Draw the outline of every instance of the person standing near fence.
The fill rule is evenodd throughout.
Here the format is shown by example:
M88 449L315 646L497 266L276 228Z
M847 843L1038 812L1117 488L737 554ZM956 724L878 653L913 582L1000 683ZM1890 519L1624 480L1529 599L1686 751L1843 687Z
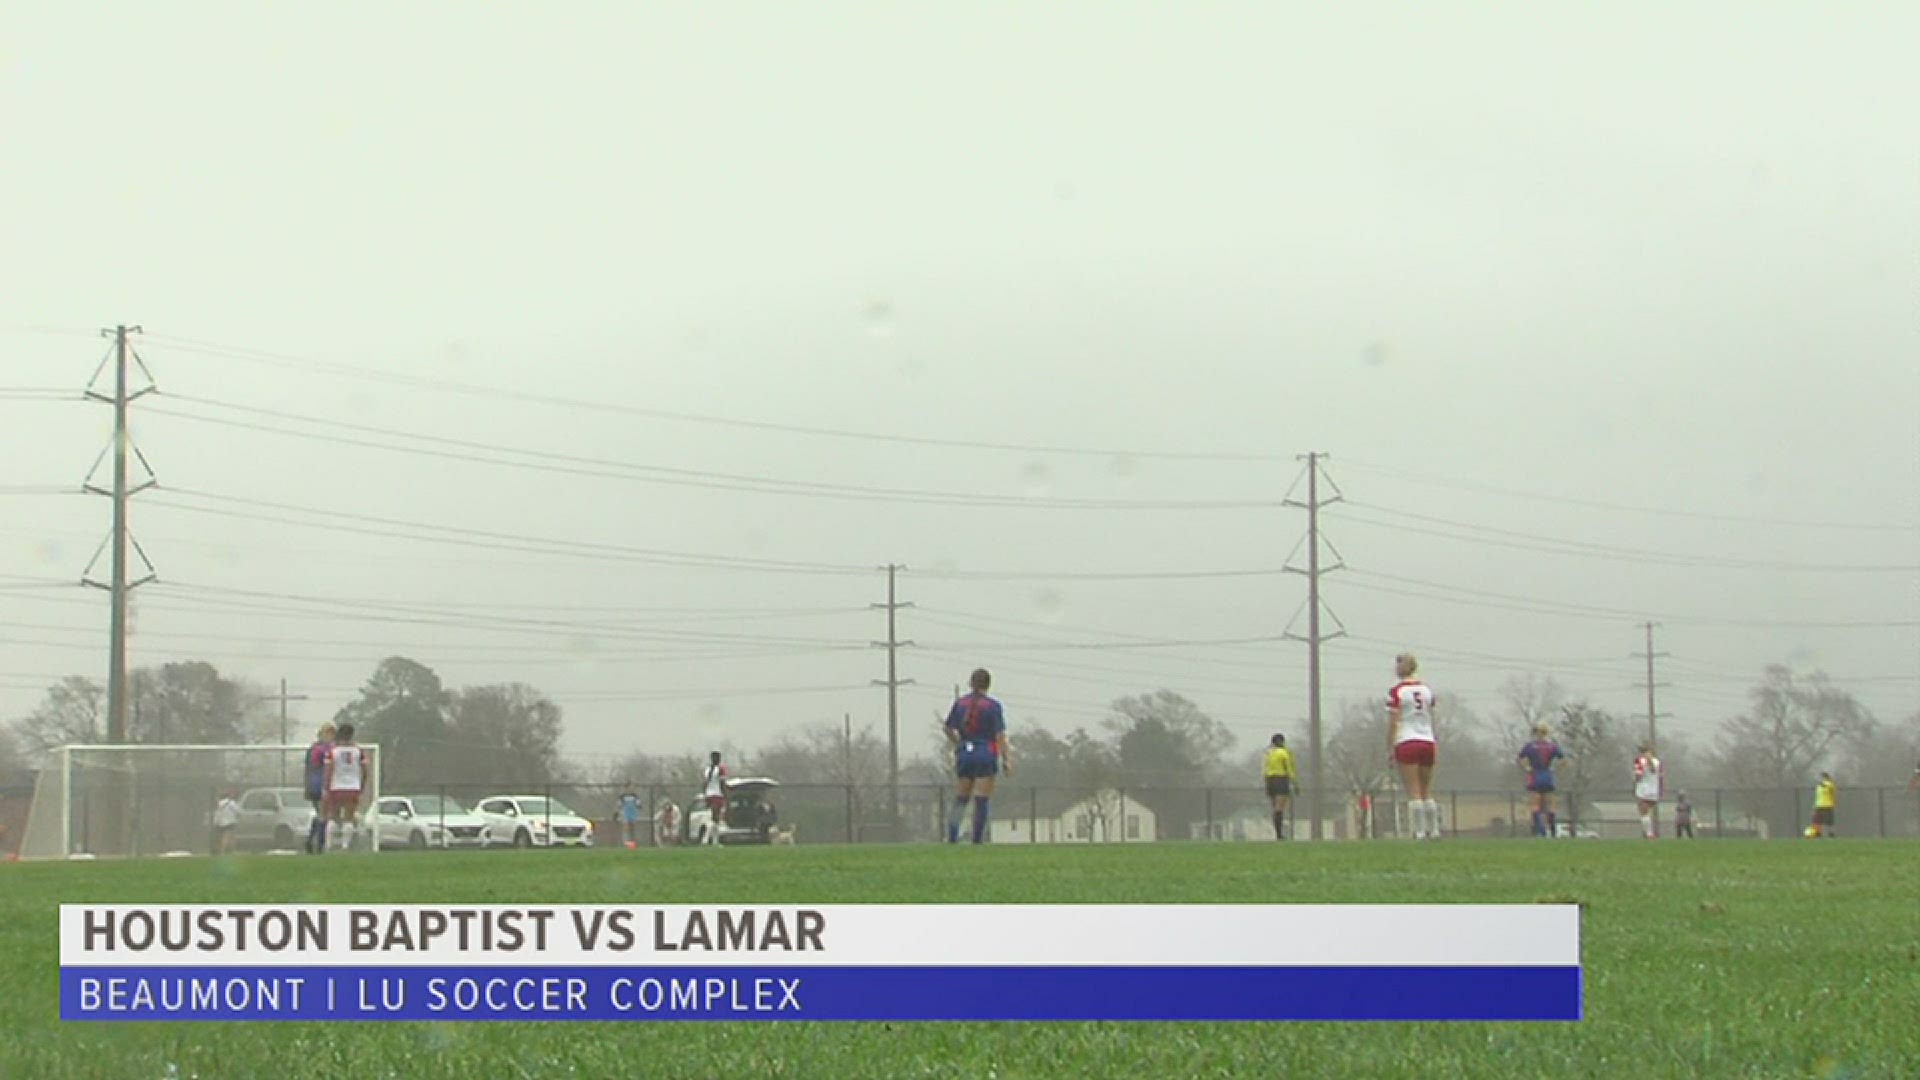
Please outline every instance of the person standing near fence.
M614 816L620 825L624 846L629 850L636 850L638 840L638 826L641 819L641 809L639 797L630 790L619 795Z
M986 694L992 682L988 670L976 669L969 678L970 692L955 701L945 723L945 733L955 752L956 796L948 821L947 842L958 844L961 824L970 803L973 811L971 838L974 845L985 842L990 800L997 778L1003 766L1010 775L1012 765L1006 754L1006 727L1001 703Z
M1399 770L1406 792L1415 840L1438 839L1441 835L1439 806L1431 797L1431 783L1437 756L1437 742L1433 716L1435 696L1433 690L1417 677L1418 661L1412 654L1400 654L1394 663L1398 681L1388 693L1389 755Z
M1655 754L1651 743L1644 743L1633 761L1634 790L1643 836L1648 840L1658 839L1654 814L1663 795L1664 766Z
M1534 739L1520 749L1518 759L1521 769L1527 773L1526 787L1532 796L1532 835L1551 839L1557 835L1557 816L1554 810L1554 795L1556 788L1553 767L1555 762L1564 759L1566 755L1557 743L1549 737L1549 730L1545 724L1537 724L1534 729Z
M1695 838L1694 825L1694 811L1687 792L1681 790L1677 795L1675 814L1675 838Z
M1812 825L1808 835L1819 838L1827 838L1835 834L1834 821L1837 802L1837 786L1830 773L1823 771L1816 787Z
M233 832L240 819L240 808L234 792L228 791L219 801L213 815L215 841L213 854L223 856L231 852Z
M1270 744L1264 755L1263 772L1265 791L1271 802L1273 828L1276 840L1286 839L1285 819L1290 807L1292 788L1296 773L1293 755L1286 746L1284 734L1277 733L1272 736Z
M678 805L670 798L662 801L654 819L654 842L656 847L672 846L677 844L679 838L680 816Z
M328 722L318 729L315 742L310 745L305 756L305 794L313 809L305 850L310 854L321 854L326 846L327 820L324 803L327 756L336 732L334 725Z
M1914 772L1907 785L1907 792L1914 797L1915 808L1915 823L1916 831L1920 831L1920 763L1916 763Z
M718 845L721 829L725 821L726 807L726 797L725 793L727 770L722 761L722 754L718 751L711 751L708 765L703 775L701 792L708 812L708 821L702 842L707 845Z

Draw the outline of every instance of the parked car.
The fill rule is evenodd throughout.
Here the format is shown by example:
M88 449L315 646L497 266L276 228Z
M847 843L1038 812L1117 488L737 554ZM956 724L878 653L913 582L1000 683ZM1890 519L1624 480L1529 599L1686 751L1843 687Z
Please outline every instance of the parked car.
M233 828L232 843L237 847L295 850L303 846L315 814L302 789L289 786L285 788L254 788L242 792L239 798L239 819Z
M473 811L488 827L490 845L521 847L591 847L594 842L594 830L591 821L546 796L501 795L481 799Z
M478 848L487 846L490 835L488 822L456 801L435 795L383 797L376 806L381 849L398 848L422 849L431 848Z
M771 844L779 820L770 795L779 786L776 780L755 777L725 780L726 811L718 838L719 844ZM688 843L701 843L711 824L711 815L704 798L695 798L686 815Z

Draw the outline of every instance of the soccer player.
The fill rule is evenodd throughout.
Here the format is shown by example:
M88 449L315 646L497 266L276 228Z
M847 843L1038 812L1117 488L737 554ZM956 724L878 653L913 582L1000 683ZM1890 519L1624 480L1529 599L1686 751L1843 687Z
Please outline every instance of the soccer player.
M1389 740L1390 757L1399 769L1409 800L1408 806L1416 840L1438 839L1440 835L1440 817L1438 805L1431 797L1431 781L1438 752L1433 717L1434 691L1417 677L1418 661L1413 655L1403 653L1396 657L1395 666L1397 681L1388 694Z
M1285 840L1285 817L1290 807L1292 784L1296 774L1293 755L1286 746L1284 734L1277 733L1272 736L1270 745L1264 755L1263 772L1266 793L1271 802L1273 826L1276 840Z
M1553 767L1555 762L1564 758L1565 754L1556 742L1549 737L1548 726L1543 723L1535 726L1533 740L1522 747L1518 755L1519 766L1527 773L1526 788L1532 795L1532 835L1549 838L1557 836L1557 816L1554 810L1554 794L1556 789Z
M1695 838L1694 825L1694 811L1687 792L1681 790L1677 795L1675 818L1675 838Z
M228 791L219 801L213 816L215 832L214 855L227 855L231 849L233 832L240 818L240 809L234 792Z
M367 749L354 743L355 730L351 722L339 725L326 757L323 810L330 826L327 845L350 851L352 843L354 824L363 790L370 775L371 754Z
M1633 761L1634 791L1643 834L1646 839L1653 840L1657 838L1654 814L1664 791L1664 766L1655 754L1651 743L1643 743Z
M1823 838L1834 835L1834 817L1837 799L1837 786L1830 773L1822 771L1820 780L1816 788L1813 816L1813 836Z
M992 679L986 669L976 669L970 676L971 691L954 702L945 724L945 734L955 750L956 796L948 821L947 837L948 843L958 843L961 823L970 801L973 808L971 839L974 844L981 844L986 836L990 799L997 777L1003 767L1011 774L1011 762L1007 754L1006 727L1001 704L987 694Z
M655 816L654 823L655 846L660 847L677 845L679 837L680 813L677 805L670 798L663 801Z
M324 803L327 754L335 736L335 726L329 722L318 729L315 740L305 752L305 794L314 811L305 845L308 854L321 854L326 848L327 824Z
M615 816L620 824L625 847L629 850L636 850L638 835L638 825L641 818L640 800L635 792L627 791L619 796L616 808Z
M718 845L721 827L724 823L726 808L725 790L727 770L722 761L722 753L712 750L708 766L703 774L702 795L709 813L709 819L703 842L708 845Z

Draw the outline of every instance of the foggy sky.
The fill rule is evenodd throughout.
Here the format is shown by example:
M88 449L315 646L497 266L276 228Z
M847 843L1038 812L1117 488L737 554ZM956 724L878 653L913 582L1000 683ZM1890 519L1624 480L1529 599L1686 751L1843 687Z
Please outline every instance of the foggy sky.
M199 657L261 684L290 679L302 729L332 714L388 653L428 662L452 685L526 680L566 707L570 751L752 745L814 720L884 723L880 565L900 562L908 751L970 667L992 666L1013 724L1094 725L1115 696L1172 687L1234 727L1244 746L1303 726L1306 652L1299 643L1205 644L1304 632L1298 575L1110 580L1019 575L1273 570L1297 547L1305 514L1279 505L1315 449L1348 500L1322 519L1349 571L1325 577L1327 605L1352 635L1328 646L1327 709L1384 692L1395 651L1417 651L1434 685L1488 711L1510 673L1538 670L1610 709L1642 711L1639 621L1659 620L1668 729L1704 737L1772 661L1828 671L1886 720L1915 711L1916 675L1916 197L1920 197L1911 6L1550 10L1536 5L1288 12L1283 5L815 6L712 8L171 5L35 4L0 11L0 388L82 387L106 349L97 328L129 321L163 394L137 404L135 436L163 485L135 503L134 530L162 576L138 594L133 664ZM73 583L108 527L106 499L15 489L77 486L109 434L106 406L0 397L4 716L24 714L62 674L105 675L106 596ZM406 441L340 423L539 453L703 473L597 477L393 451ZM438 543L314 527L328 514L626 548L619 558ZM1031 500L983 507L743 490L723 476ZM810 572L685 568L636 560L638 549L809 564ZM977 445L926 445L666 418L665 413Z

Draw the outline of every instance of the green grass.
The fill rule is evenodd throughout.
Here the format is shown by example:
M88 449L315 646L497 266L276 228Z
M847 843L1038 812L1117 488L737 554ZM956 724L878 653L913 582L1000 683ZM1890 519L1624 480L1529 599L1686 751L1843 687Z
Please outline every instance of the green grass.
M1920 1077L1920 844L1838 840L1834 842L1299 844L806 848L650 851L464 853L311 859L274 858L0 866L0 1077L226 1078L413 1077L501 1080L512 1077L825 1077L1343 1077ZM922 1024L59 1024L56 904L66 902L959 902L1582 902L1587 1020L1577 1024Z

